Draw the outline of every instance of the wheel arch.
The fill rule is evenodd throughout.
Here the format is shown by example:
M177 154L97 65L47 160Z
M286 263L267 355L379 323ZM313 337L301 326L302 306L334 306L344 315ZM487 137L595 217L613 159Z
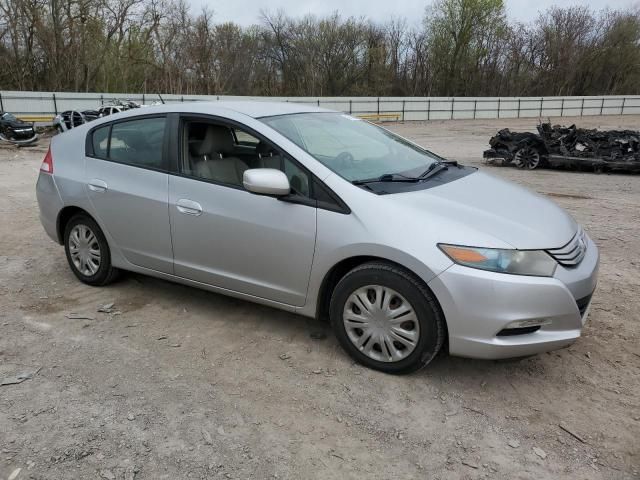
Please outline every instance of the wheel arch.
M328 322L329 316L329 307L331 296L338 282L351 270L365 263L376 261L396 266L406 271L416 278L433 297L439 309L444 320L445 334L445 346L448 342L448 331L447 320L439 300L433 291L429 286L416 272L402 264L384 257L369 255L347 257L341 260L332 267L325 275L321 283L318 294L316 306L316 318L324 322Z
M77 214L84 214L88 216L94 220L93 216L84 209L76 206L65 206L58 214L56 225L56 232L58 241L61 245L64 244L64 234L65 228L70 219Z

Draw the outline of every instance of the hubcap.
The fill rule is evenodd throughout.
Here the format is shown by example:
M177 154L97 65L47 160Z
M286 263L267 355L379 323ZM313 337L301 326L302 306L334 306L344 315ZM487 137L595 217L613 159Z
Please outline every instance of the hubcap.
M70 256L74 265L79 272L86 276L94 276L100 267L101 259L100 247L96 236L92 230L85 225L80 224L73 227L70 233L68 243Z
M402 296L390 288L378 285L370 285L358 289L349 296L345 304L343 314L343 321L348 338L363 353L372 359L384 362L398 362L411 354L417 345L420 333L418 321L414 310L410 303Z
M514 162L518 168L535 169L539 165L540 159L540 155L538 151L533 148L529 147L524 147L517 151L514 158Z

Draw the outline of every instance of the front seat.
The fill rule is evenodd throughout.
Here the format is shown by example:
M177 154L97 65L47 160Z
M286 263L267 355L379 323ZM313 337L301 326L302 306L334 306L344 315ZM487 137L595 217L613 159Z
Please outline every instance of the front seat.
M231 155L234 149L234 141L231 131L226 127L215 125L208 125L203 141L192 146L191 151L192 157L191 159L196 175L202 178L235 185L242 185L243 173L249 168L247 164L240 159Z

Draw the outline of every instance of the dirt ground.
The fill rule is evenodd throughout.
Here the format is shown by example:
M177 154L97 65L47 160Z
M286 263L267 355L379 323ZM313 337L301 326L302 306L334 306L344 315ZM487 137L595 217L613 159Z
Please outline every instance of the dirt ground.
M483 165L481 156L490 136L500 128L534 129L536 119L398 124L391 128L437 152L514 181L550 197L582 222L602 251L600 280L584 336L568 349L512 361L480 361L440 356L427 368L411 376L395 377L358 367L342 352L328 328L315 320L131 273L109 288L92 288L79 283L68 269L62 248L47 238L39 222L34 185L47 142L30 149L0 148L0 381L25 372L34 376L19 384L0 386L0 479L101 479L263 478L296 479L393 478L454 479L640 479L640 175L577 173L545 170L529 171ZM640 116L576 118L584 126L639 128ZM114 302L113 313L97 313L98 306Z

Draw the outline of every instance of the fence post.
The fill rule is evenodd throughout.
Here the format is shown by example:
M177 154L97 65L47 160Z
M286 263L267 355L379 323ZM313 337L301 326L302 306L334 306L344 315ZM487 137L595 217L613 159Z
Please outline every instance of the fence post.
M539 116L540 117L542 117L543 107L544 97L541 97L540 101Z
M455 97L452 97L451 104L451 109L450 118L453 119L454 117L454 113Z
M584 104L585 101L584 96L582 99L580 115L581 117L583 116Z
M626 100L626 97L623 97L623 100L621 108L621 113L619 114L623 115L624 113L625 104Z
M142 102L144 105L145 101L145 95L143 92L142 97Z
M473 119L476 119L477 103L477 99L474 99L474 106L473 115Z
M381 114L380 113L380 97L377 97L377 115Z
M182 94L181 98L181 102L184 102L184 97Z
M2 97L1 91L0 93L0 111L4 111L4 107Z
M565 100L563 96L561 104L561 113L560 117L562 117L564 112L564 108Z
M102 94L101 93L100 98L101 105L104 105L104 95Z
M351 116L352 112L352 99L350 99L349 102L349 113Z
M519 99L518 97L518 105L517 118L520 118L521 100L520 97Z
M501 103L501 99L499 96L498 101L498 105L497 116L498 120L500 117Z
M600 114L601 116L603 112L604 102L605 101L604 96L601 101Z
M54 108L55 114L56 116L58 113L57 104L55 92L54 94L53 92L52 96Z
M428 99L427 104L427 120L430 120L430 109L431 101L432 100Z
M318 97L317 101L317 105L319 108L320 104L320 100Z
M405 120L405 100L403 100L402 103L402 122L406 121Z

